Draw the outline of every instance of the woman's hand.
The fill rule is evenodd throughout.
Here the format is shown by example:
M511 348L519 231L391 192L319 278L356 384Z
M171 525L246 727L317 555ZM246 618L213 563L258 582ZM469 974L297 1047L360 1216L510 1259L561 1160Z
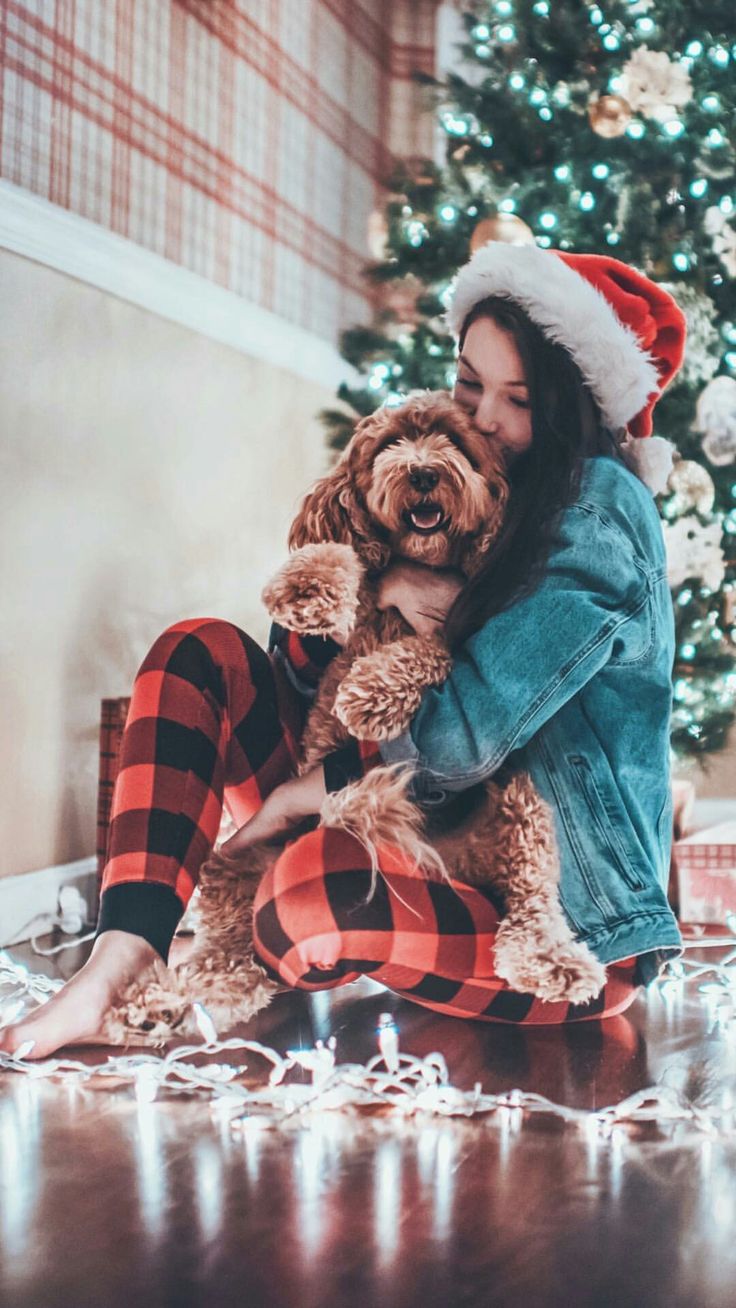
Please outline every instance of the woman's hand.
M292 778L278 787L268 795L259 811L233 836L220 847L220 852L232 856L258 843L274 838L287 832L289 828L306 817L319 813L326 794L323 765L319 766L299 777Z
M449 610L463 587L465 579L459 571L452 569L436 569L408 560L401 560L389 565L378 582L377 605L379 609L384 610L392 607L398 610L417 635L428 637L440 634Z
M159 957L156 951L144 938L112 929L98 937L88 961L51 999L17 1023L0 1030L0 1052L13 1054L23 1045L33 1041L33 1047L26 1057L34 1059L44 1057L67 1045L85 1043L105 1043L99 1032L106 1011L118 991Z

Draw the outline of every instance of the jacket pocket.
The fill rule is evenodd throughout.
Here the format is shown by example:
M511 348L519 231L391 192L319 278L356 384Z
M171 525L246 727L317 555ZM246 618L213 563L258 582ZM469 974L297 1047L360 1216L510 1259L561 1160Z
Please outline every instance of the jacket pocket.
M594 827L606 852L628 886L636 891L645 890L646 882L633 864L608 814L607 808L594 776L592 767L585 756L568 756L568 760L572 768L578 784L578 789L584 801Z

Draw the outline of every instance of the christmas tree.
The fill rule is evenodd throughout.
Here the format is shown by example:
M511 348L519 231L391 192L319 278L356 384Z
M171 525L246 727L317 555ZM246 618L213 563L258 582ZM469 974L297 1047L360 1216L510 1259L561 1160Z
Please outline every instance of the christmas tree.
M656 499L663 521L677 629L672 740L674 758L705 757L722 747L736 711L736 160L733 133L736 111L736 10L730 0L487 0L461 16L465 32L455 71L443 81L427 81L446 140L446 162L414 160L397 167L386 212L373 217L374 262L366 273L381 289L375 322L343 333L342 354L358 371L359 384L341 387L339 395L359 416L400 400L413 388L447 388L454 383L454 347L443 320L450 279L474 250L489 240L530 242L580 252L609 252L667 286L687 316L689 341L684 368L656 408L655 433L673 442L678 452L668 486ZM336 408L324 413L332 446L343 447L355 418Z

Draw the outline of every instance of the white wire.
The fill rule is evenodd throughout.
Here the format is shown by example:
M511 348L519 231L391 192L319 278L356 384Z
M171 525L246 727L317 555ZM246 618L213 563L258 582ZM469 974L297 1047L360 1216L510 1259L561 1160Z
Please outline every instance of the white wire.
M42 932L35 936L32 936L30 941L32 949L35 954L48 957L56 954L66 949L75 948L82 943L92 939L96 936L96 930L94 930L82 936L76 936L55 946L45 949L41 947L36 943L40 934L46 934L46 932ZM57 923L60 923L61 919L57 919Z
M43 948L36 943L42 935L48 934L56 927L62 927L64 922L63 918L57 914L46 913L35 915L24 923L14 934L13 940L0 944L0 949L10 948L21 943L18 937L35 923L44 922L44 928L31 932L28 938L32 949L35 954L48 957L56 954L65 949L76 947L80 944L93 938L97 932L93 931L83 936L76 935L69 940L47 949Z

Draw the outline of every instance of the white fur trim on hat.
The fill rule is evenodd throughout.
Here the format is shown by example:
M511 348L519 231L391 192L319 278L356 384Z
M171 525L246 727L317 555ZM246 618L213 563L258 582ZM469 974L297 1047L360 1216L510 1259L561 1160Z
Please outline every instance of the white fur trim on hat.
M518 304L549 339L563 346L575 361L599 406L604 422L614 430L625 426L643 409L651 394L658 389L658 371L652 359L641 347L634 332L621 321L603 294L552 252L534 246L492 242L480 248L454 278L446 321L457 338L468 313L479 301L489 296L502 296Z
M674 464L674 455L676 448L673 443L661 437L653 436L646 439L638 439L630 436L620 444L620 451L625 462L630 469L651 491L653 495L659 495L666 489Z

